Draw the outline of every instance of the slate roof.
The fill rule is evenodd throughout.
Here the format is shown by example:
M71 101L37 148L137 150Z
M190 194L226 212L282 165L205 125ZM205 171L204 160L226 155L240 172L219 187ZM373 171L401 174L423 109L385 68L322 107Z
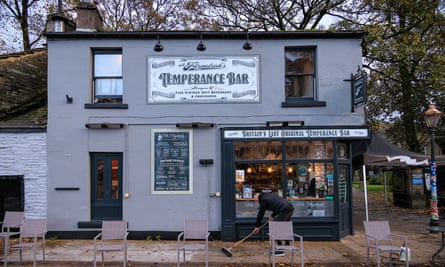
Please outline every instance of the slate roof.
M47 76L47 49L36 49L28 51L10 54L0 55L0 132L45 131L47 124L47 86L46 82Z

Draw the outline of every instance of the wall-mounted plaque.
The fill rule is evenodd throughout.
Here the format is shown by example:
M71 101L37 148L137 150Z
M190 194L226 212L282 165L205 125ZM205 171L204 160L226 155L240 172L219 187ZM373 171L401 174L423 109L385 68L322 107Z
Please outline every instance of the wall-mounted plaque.
M191 130L163 129L157 129L152 131L152 147L152 166L151 193L156 194L189 194L193 193L193 184L191 162L192 134Z

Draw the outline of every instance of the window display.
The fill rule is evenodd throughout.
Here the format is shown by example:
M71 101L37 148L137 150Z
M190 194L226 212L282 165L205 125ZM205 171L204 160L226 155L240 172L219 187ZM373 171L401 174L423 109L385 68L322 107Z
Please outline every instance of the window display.
M236 217L256 217L257 206L253 199L254 193L265 192L272 192L288 199L295 206L293 217L316 216L334 216L334 164L333 141L275 141L271 142L239 142L235 143L236 151L236 180L235 185Z

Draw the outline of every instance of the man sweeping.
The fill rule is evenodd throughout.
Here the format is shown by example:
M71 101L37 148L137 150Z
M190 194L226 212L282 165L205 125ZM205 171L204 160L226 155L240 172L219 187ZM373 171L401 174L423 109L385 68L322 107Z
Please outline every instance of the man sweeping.
M289 221L291 220L294 209L291 203L290 203L284 198L272 193L267 193L263 192L261 193L257 193L253 196L256 203L259 203L259 210L257 216L256 222L256 226L253 231L254 234L257 234L260 230L261 222L265 214L266 210L271 211L272 213L269 218L269 221ZM284 256L284 251L275 251L275 256ZM281 245L282 241L278 241L278 245Z

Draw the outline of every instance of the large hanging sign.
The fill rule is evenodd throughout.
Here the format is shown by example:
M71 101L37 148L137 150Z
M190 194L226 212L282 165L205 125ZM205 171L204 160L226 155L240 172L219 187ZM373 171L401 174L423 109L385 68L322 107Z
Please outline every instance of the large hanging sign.
M249 102L259 102L259 60L258 56L229 56L227 57L152 57L148 58L148 103L215 103L238 102L242 103Z

